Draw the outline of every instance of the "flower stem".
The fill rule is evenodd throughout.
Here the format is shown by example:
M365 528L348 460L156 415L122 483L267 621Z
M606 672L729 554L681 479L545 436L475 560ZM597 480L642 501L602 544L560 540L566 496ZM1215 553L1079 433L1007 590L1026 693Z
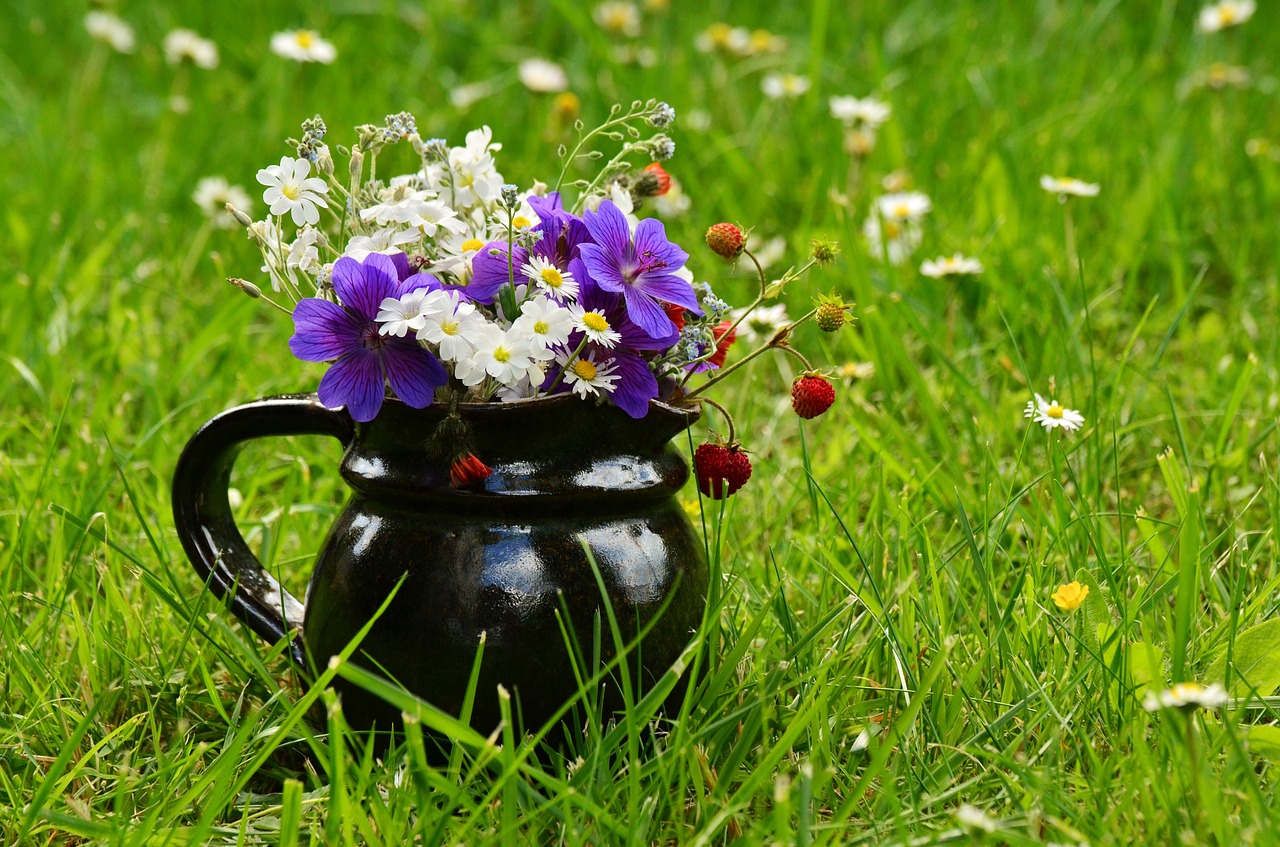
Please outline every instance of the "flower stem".
M728 441L730 445L734 444L736 439L736 433L734 423L732 417L725 407L718 403L706 397L698 397L697 402L707 404L718 410L725 419L728 429Z

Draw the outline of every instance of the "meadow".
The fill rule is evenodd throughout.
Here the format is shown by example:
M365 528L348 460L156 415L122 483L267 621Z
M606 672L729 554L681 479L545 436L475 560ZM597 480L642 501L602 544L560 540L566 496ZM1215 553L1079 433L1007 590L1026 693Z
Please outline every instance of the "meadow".
M0 768L0 844L719 844L1280 844L1275 768L1280 767L1280 548L1280 231L1280 21L1274 4L1206 29L1199 5L1174 0L878 3L647 0L622 9L563 0L342 0L273 4L119 2L109 9L132 29L132 44L86 30L86 3L10 0L0 35L0 157L6 189L0 231ZM814 238L839 242L837 260L787 286L786 307L796 316L829 291L856 305L854 325L829 335L805 325L796 343L832 373L838 400L821 418L799 421L787 394L797 367L781 355L760 357L720 387L755 467L749 483L724 502L683 496L712 547L714 609L697 635L703 675L674 716L643 700L560 751L512 735L492 744L393 689L385 692L416 719L403 746L379 752L350 732L324 684L296 679L284 654L235 622L190 568L174 533L169 486L181 446L214 413L261 396L314 389L324 369L289 355L290 320L226 284L230 276L268 286L255 243L192 199L202 178L220 176L244 189L254 221L267 214L255 172L290 154L304 119L323 114L331 145L355 143L355 126L411 111L422 135L461 144L467 130L491 125L510 182L553 181L576 117L593 127L614 104L655 98L672 104L675 157L664 163L687 202L652 203L699 276L735 305L754 296L752 275L710 252L703 233L720 220L747 226L773 277L808 261ZM252 549L300 595L323 533L347 496L333 443L311 437L255 442L236 463L237 519ZM926 195L899 244L869 242L864 231L883 195ZM300 62L271 51L273 33L311 27L335 50L332 62ZM215 67L165 57L164 37L184 27L217 44ZM1036 395L1081 415L1080 428L1047 427L1023 414ZM870 126L832 113L841 96L872 97L892 108ZM1159 703L1182 682L1223 686L1210 707ZM958 252L981 262L978 274L926 276L921 263ZM521 80L519 63L537 56L560 65L569 98L555 79ZM424 755L425 730L458 740L447 763ZM1045 174L1098 186L1094 197L1041 186Z

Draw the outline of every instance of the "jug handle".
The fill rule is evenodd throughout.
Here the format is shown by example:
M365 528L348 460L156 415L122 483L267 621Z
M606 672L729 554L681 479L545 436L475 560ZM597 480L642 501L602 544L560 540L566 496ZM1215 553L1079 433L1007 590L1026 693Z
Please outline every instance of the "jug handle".
M354 436L354 423L346 410L330 410L312 394L272 396L220 413L201 427L186 445L178 461L173 480L173 507L176 530L189 560L218 597L226 599L233 614L269 643L300 633L305 606L266 571L247 546L235 522L228 496L232 467L242 445L254 438L293 435L330 435L347 446ZM295 637L290 646L291 657L304 671L308 665L301 639Z

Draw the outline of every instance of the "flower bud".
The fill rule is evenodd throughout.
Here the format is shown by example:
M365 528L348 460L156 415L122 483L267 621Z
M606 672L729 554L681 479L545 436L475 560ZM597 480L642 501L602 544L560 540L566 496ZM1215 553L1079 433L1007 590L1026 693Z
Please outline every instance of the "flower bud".
M811 258L817 263L822 266L827 266L834 262L835 258L839 252L839 247L837 242L821 239L814 239L811 243Z
M238 224L245 227L251 227L254 222L249 216L228 202L225 205L226 212L231 215Z
M262 295L260 288L254 284L244 279L231 277L233 278L228 278L228 282L233 286L239 289L252 299L259 299Z

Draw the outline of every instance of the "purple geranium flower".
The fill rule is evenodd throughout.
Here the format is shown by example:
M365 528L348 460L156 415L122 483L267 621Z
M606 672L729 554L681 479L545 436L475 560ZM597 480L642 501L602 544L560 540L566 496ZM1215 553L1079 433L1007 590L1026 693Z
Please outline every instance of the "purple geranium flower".
M508 243L504 241L495 241L487 244L475 254L472 260L473 273L466 285L455 289L473 302L487 305L493 303L500 289L511 280L513 270L517 284L524 281L520 269L528 260L528 249L515 244L511 250L510 265L508 258Z
M679 331L672 322L669 332L659 337L654 337L633 322L627 312L623 294L604 290L586 273L582 262L579 258L570 264L570 271L576 279L583 280L577 301L584 310L597 312L607 321L609 328L619 333L621 337L617 346L634 351L648 351L665 350L679 341ZM569 348L573 349L581 342L582 333L576 332L570 335Z
M383 299L399 297L415 289L429 286L430 275L412 274L401 282L398 266L389 256L371 252L362 263L350 257L339 258L333 269L332 283L342 305L318 298L301 299L293 312L296 332L289 340L290 350L301 360L315 362L334 361L319 383L318 398L329 408L347 407L354 421L368 422L377 415L383 402L387 380L401 401L414 408L424 408L432 403L435 389L448 381L447 373L438 360L413 339L379 335L376 317Z
M613 202L605 200L596 212L584 214L584 222L594 242L581 244L578 251L588 273L598 286L607 291L622 292L630 318L654 338L666 337L675 326L660 303L675 303L696 314L701 315L696 295L689 282L675 275L689 257L687 253L667 240L663 223L654 219L643 219L636 228L634 243L626 218Z

